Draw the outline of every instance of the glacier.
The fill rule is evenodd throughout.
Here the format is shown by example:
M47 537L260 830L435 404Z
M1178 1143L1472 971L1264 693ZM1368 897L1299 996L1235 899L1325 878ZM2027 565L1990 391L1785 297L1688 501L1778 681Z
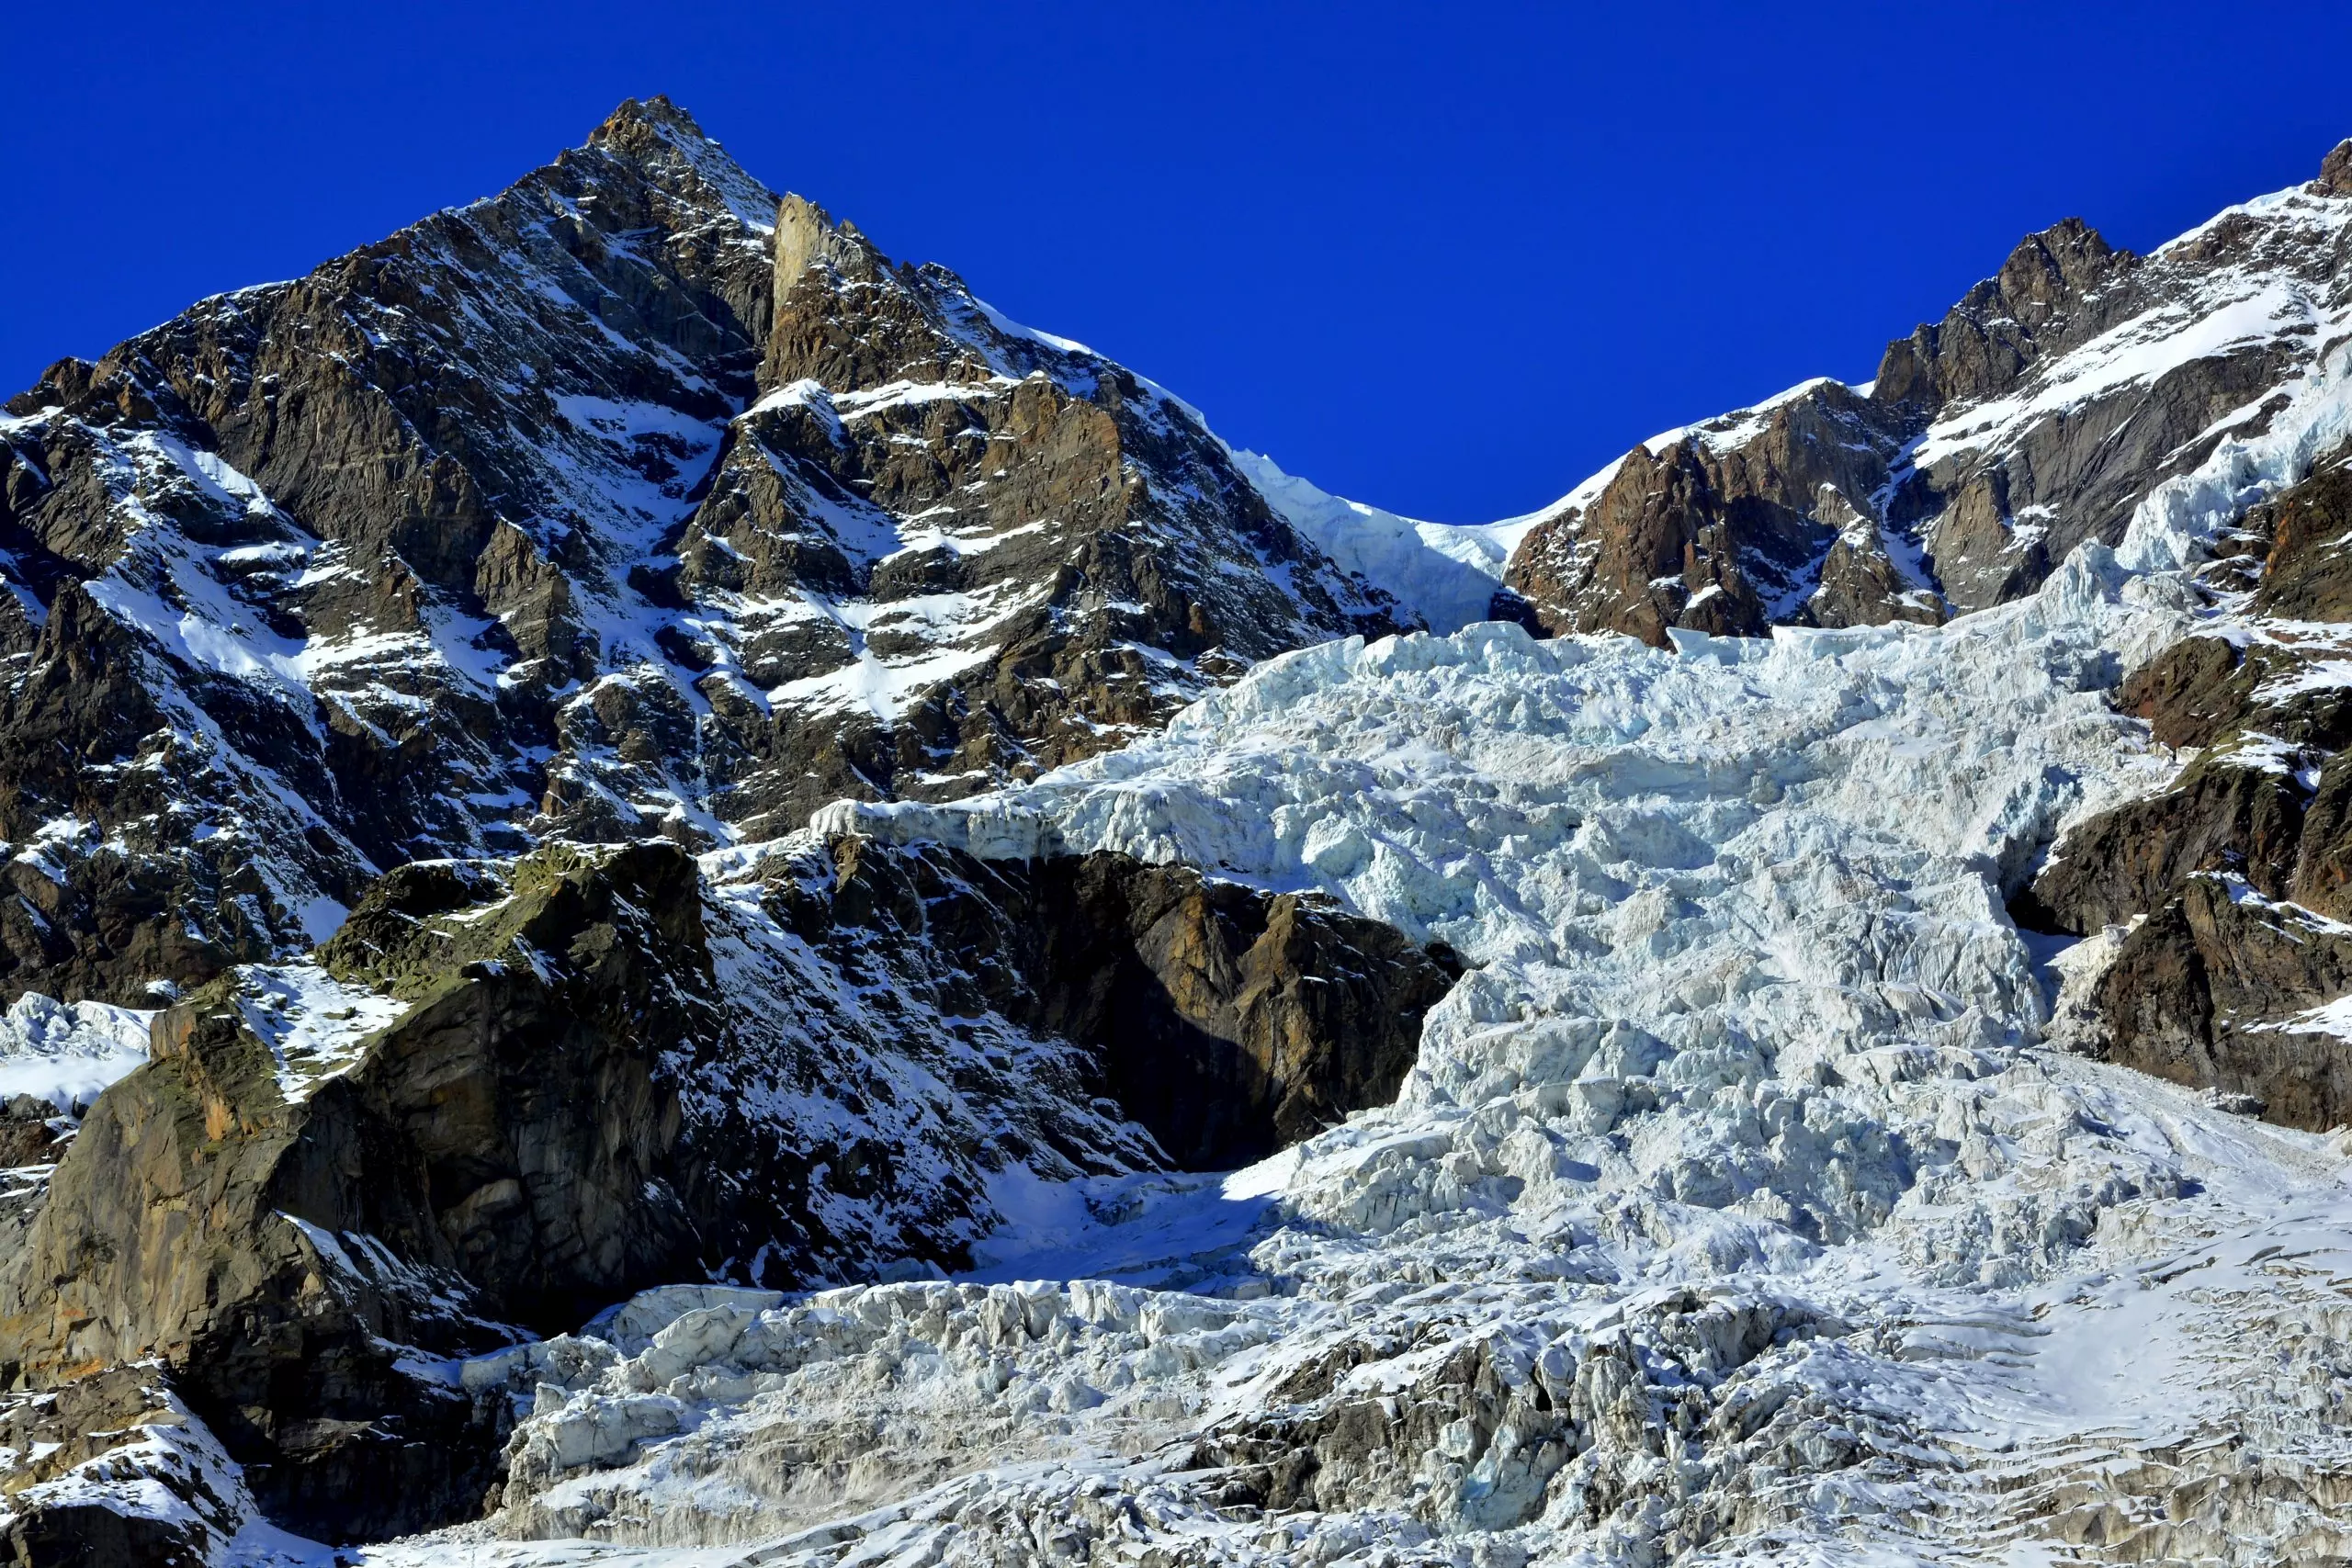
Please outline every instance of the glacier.
M2068 1008L2113 943L2024 937L2004 908L2068 820L2167 781L2176 762L2103 694L2199 615L2182 575L2216 531L2352 434L2351 355L2335 343L2290 381L2286 410L2144 499L2120 547L2081 546L2034 596L1943 626L1777 631L1768 639L1531 638L1513 624L1322 646L1270 660L1134 745L967 802L828 807L807 831L945 843L988 858L1106 848L1280 890L1311 889L1460 952L1474 967L1428 1022L1401 1097L1232 1176L1116 1175L991 1193L1004 1220L971 1275L797 1294L687 1285L651 1292L572 1335L451 1368L462 1387L508 1391L521 1412L504 1508L484 1525L366 1550L368 1562L632 1563L1309 1562L1476 1564L2312 1560L2352 1551L2346 1424L2352 1137L2264 1126L2196 1094L2067 1053Z

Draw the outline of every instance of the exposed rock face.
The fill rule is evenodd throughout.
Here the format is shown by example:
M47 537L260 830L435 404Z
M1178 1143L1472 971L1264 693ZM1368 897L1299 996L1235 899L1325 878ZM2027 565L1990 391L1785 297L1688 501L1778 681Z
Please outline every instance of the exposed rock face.
M893 265L855 229L792 197L781 209L773 332L759 376L764 396L732 426L703 501L677 544L673 590L699 610L684 627L740 758L722 813L755 836L793 828L823 801L886 790L923 799L951 796L1120 744L1242 663L1301 643L1406 624L1384 592L1347 578L1275 514L1192 413L1116 365L1004 323L943 267ZM889 671L927 660L939 679L909 681ZM733 722L746 700L767 703L769 721Z
M0 1169L53 1163L63 1150L59 1108L49 1102L20 1094L0 1109Z
M1389 929L1286 894L1270 899L1232 884L1202 885L1189 874L1162 871L1148 882L1122 874L1123 857L1095 855L1080 862L1071 934L1098 952L1108 935L1111 963L1068 1023L1073 1037L1102 1044L1113 1093L1184 1168L1215 1170L1247 1164L1343 1120L1351 1111L1389 1103L1417 1058L1422 1015L1451 988L1462 967L1443 946L1421 949Z
M2352 139L2348 139L2333 149L2324 161L2315 186L2319 191L2333 195L2352 195Z
M2352 1045L2327 1005L2352 989L2351 914L2352 692L2342 674L2352 595L2352 472L2339 459L2245 515L2202 576L2226 611L2214 629L2177 641L2123 682L2118 705L2148 721L2158 742L2197 750L2166 786L2075 824L2016 909L2028 923L2084 933L2132 925L2094 993L2094 1045L2121 1062L2181 1082L2255 1098L2274 1120L2321 1129L2352 1119Z
M214 1440L152 1368L116 1368L65 1384L51 1393L13 1396L0 1403L0 1440L17 1460L0 1486L0 1549L15 1568L204 1568L220 1561L223 1551L251 1517L251 1497Z
M1956 402L1977 400L2007 392L2018 384L2034 364L2086 337L2080 313L2085 300L2143 265L2143 258L2114 248L2076 217L2022 240L1996 275L1973 287L1937 324L1921 324L1909 338L1893 343L1883 358L1873 399L1930 411Z
M1772 404L1657 438L1633 452L1534 529L1513 554L1505 580L1546 632L1618 630L1663 647L1669 626L1721 635L1757 636L1775 623L1873 624L1894 617L1939 619L1934 596L1894 569L1875 526L1855 527L1903 447L1903 424L1837 382L1815 382ZM1873 577L1890 592L1857 592Z
M2111 1059L2177 1082L2250 1098L2270 1120L2316 1130L2340 1125L2352 1111L2352 1042L2345 1037L2346 1021L2326 1012L2327 1005L2352 992L2352 930L2294 905L2265 900L2234 879L2211 873L2189 877L2127 937L2116 961L2100 980L2096 1002L2110 1033Z
M1191 412L1108 360L1004 322L942 268L895 266L853 228L754 182L673 105L628 103L581 147L494 197L442 213L296 280L211 299L93 363L62 361L0 418L0 835L16 847L0 919L0 990L130 1000L322 941L374 874L414 858L514 853L546 837L618 841L657 831L695 845L787 832L827 798L958 795L1118 743L1257 657L1401 621L1386 593L1340 570L1270 510Z
M1873 516L1851 504L1833 486L1824 485L1816 496L1815 518L1838 532L1820 567L1816 586L1805 602L1803 623L1826 627L1883 625L1896 621L1935 625L1945 619L1946 608L1935 592L1922 585L1913 571L1894 559L1891 542Z
M1620 630L1662 645L1666 627L1754 635L1768 625L1837 626L1941 619L2029 594L2085 539L2117 543L2136 505L2161 483L2202 463L2222 440L2258 436L2332 340L2321 325L2342 310L2352 197L2340 148L2312 186L2231 211L2146 257L2116 249L2075 218L2030 237L1941 319L1891 344L1868 388L1810 382L1764 404L1655 438L1562 500L1511 557L1506 581L1544 631Z
M694 1268L695 1238L666 1179L680 1124L675 1085L656 1082L662 1046L713 1027L692 863L666 846L593 860L570 851L525 864L510 897L462 934L420 923L485 890L458 872L431 866L392 876L316 964L225 976L157 1020L153 1063L102 1095L71 1149L11 1279L4 1350L20 1376L56 1378L82 1367L160 1356L246 1472L265 1508L336 1540L400 1532L474 1504L487 1486L488 1414L399 1364L401 1354L450 1355L501 1343L503 1323L571 1323L611 1296L613 1284L671 1278Z
M413 1371L416 1360L488 1351L521 1327L554 1333L635 1289L717 1270L788 1285L826 1269L968 1262L967 1243L995 1222L988 1179L1017 1165L1047 1179L1157 1167L1165 1157L1138 1121L1183 1163L1233 1164L1396 1094L1426 1011L1461 971L1375 923L1109 854L997 866L944 851L808 841L706 896L692 859L659 840L604 852L554 846L501 871L443 862L386 875L313 963L232 970L157 1020L153 1062L101 1096L61 1167L10 1277L0 1348L17 1377L48 1381L154 1355L238 1461L269 1516L331 1540L369 1539L470 1514L493 1485L506 1410Z
M1441 945L1423 950L1385 925L1343 914L1327 902L1206 881L1191 868L1153 866L1104 852L1023 862L983 861L930 845L892 852L859 840L837 842L840 886L830 919L922 943L994 983L988 1001L1012 1021L1094 1048L1109 1092L1181 1168L1215 1170L1250 1163L1363 1109L1392 1101L1417 1053L1421 1018L1462 973L1459 962Z
M2222 748L2199 755L2166 790L2093 818L2073 829L2030 890L2042 909L2064 912L2056 924L2083 934L2126 922L2163 903L2188 875L2225 869L2276 896L2284 897L2296 857L2308 795L2290 773L2265 766L2271 752Z

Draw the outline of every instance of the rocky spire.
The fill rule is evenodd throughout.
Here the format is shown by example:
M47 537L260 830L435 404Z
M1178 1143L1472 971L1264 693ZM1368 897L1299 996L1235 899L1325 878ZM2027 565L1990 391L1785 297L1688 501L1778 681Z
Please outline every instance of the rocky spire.
M1889 344L1874 381L1873 400L1887 406L1932 412L1949 402L1996 395L2013 386L2049 348L2053 328L2062 336L2077 304L2142 262L2136 254L2115 248L2081 219L2071 217L2020 240L1995 276L1974 286L1939 323L1919 325L1910 336Z
M609 146L625 151L649 138L666 140L688 138L697 141L710 140L691 114L664 95L657 95L648 100L626 99L589 136L589 145Z
M775 222L775 262L776 293L779 305L809 265L820 261L840 272L855 272L871 266L877 254L852 224L835 221L826 210L797 194L786 194L780 202Z

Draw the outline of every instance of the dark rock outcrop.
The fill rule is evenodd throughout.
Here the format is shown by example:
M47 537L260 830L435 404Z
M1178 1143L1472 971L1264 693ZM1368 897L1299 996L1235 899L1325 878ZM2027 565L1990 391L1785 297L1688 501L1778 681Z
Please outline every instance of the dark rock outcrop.
M983 981L988 1004L1011 1019L1090 1048L1110 1095L1183 1168L1222 1169L1251 1162L1364 1108L1391 1102L1416 1058L1421 1018L1462 974L1461 962L1443 947L1420 948L1387 927L1299 895L1273 895L1107 852L1023 862L985 862L933 845L890 850L866 840L839 840L834 848L839 881L824 919L888 931L955 954Z
M1341 1121L1349 1111L1390 1103L1417 1058L1421 1018L1462 974L1460 963L1444 948L1419 949L1390 929L1287 894L1272 897L1170 868L1138 868L1101 854L1053 868L1051 904L1062 917L1046 958L1050 971L1093 977L1083 992L1049 1010L1049 1025L1101 1048L1113 1096L1156 1136L1181 1167L1219 1170L1251 1162Z
M20 1093L0 1109L0 1169L53 1163L62 1153L72 1123L62 1117L59 1107Z
M209 1438L153 1369L123 1367L69 1382L51 1393L0 1399L0 1447L17 1458L0 1484L7 1518L0 1528L0 1559L15 1568L210 1568L243 1521L243 1499ZM120 1507L126 1496L144 1492L143 1508Z
M1275 514L1193 414L1116 365L1014 329L986 310L947 268L893 265L861 231L796 196L778 209L773 328L758 374L763 399L733 423L699 505L676 542L675 588L688 604L727 613L741 641L709 649L715 670L696 683L714 705L729 774L719 813L760 834L792 827L833 797L946 798L1116 746L1165 718L1180 698L1273 652L1340 634L1385 632L1406 623L1384 592L1346 577ZM945 656L960 667L932 689L844 717L827 683L850 678L863 661ZM844 605L833 620L810 620L797 593L833 597ZM744 684L770 694L763 713L746 705ZM808 691L808 714L786 694Z
M2334 148L2324 161L2318 177L2312 184L2320 193L2339 196L2352 196L2352 139L2348 139Z
M2273 750L2254 741L2252 751L2219 747L2199 755L2166 791L2135 800L2077 825L2064 839L2061 852L2040 873L2018 913L2030 924L2054 925L2080 935L2121 923L2161 904L2187 877L2200 872L2223 871L2234 874L2268 897L2285 897L2291 883L2309 792Z
M2252 1098L2267 1119L2315 1131L2341 1125L2352 1115L2352 1044L2339 1022L2307 1016L2352 992L2352 930L2290 905L2264 900L2230 877L2208 874L2192 877L2131 933L2099 983L2097 1002L2111 1059L2181 1084Z
M512 1337L504 1322L548 1329L576 1323L618 1292L693 1271L695 1235L665 1178L680 1125L675 1087L656 1080L662 1047L712 1026L692 863L666 845L596 858L560 850L523 864L506 898L461 933L422 924L481 890L458 871L422 866L389 878L307 979L379 987L408 1005L397 1020L306 1081L294 1032L334 1029L335 1008L277 1018L232 973L158 1018L152 1062L100 1096L58 1172L9 1282L0 1348L17 1377L54 1381L84 1368L161 1357L273 1516L330 1540L382 1537L466 1513L485 1493L501 1415L401 1363L485 1349Z
M1247 1161L1394 1093L1413 1059L1421 1016L1461 972L1451 955L1337 910L1106 854L1009 863L847 839L760 863L750 880L706 889L690 857L660 840L600 851L555 845L512 864L414 863L384 877L312 964L232 970L157 1019L152 1061L105 1092L82 1124L1 1287L0 1354L15 1381L46 1386L152 1357L235 1459L269 1517L330 1540L376 1538L471 1515L494 1485L506 1409L418 1369L577 1324L639 1287L712 1275L790 1286L837 1269L968 1263L967 1244L992 1222L987 1178L1016 1163L1045 1176Z

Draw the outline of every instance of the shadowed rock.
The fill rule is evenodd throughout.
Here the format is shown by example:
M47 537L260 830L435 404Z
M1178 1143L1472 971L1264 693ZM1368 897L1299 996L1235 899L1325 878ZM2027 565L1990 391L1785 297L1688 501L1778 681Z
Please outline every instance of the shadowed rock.
M1421 1018L1462 973L1461 962L1442 946L1419 947L1390 928L1298 895L1273 895L1107 852L1023 862L984 861L933 845L891 851L865 840L838 840L839 881L831 918L893 928L959 948L1001 979L989 1000L1010 1016L1092 1049L1110 1093L1182 1168L1222 1169L1251 1162L1364 1108L1391 1102L1417 1055Z
M1461 972L1450 954L1332 909L1106 853L1012 865L845 840L786 857L754 886L775 927L712 903L685 853L658 840L604 851L554 846L508 867L420 863L384 878L311 964L231 971L157 1019L151 1062L107 1089L86 1117L0 1290L0 1356L17 1382L45 1386L153 1356L240 1463L262 1508L279 1522L333 1540L379 1538L472 1515L494 1485L508 1408L434 1377L428 1363L571 1327L638 1288L747 1268L765 1284L797 1284L835 1258L965 1265L967 1242L991 1222L986 1177L1017 1163L1045 1175L1248 1161L1394 1094L1414 1058L1421 1016ZM781 990L730 997L718 965L741 974L750 941L801 954L815 1011L777 1021ZM956 1080L960 1127L901 1119L887 1108L920 1081ZM902 1001L879 1019L861 993L885 987ZM915 1078L892 1065L891 1051L925 1062ZM877 1022L929 1040L886 1040Z

